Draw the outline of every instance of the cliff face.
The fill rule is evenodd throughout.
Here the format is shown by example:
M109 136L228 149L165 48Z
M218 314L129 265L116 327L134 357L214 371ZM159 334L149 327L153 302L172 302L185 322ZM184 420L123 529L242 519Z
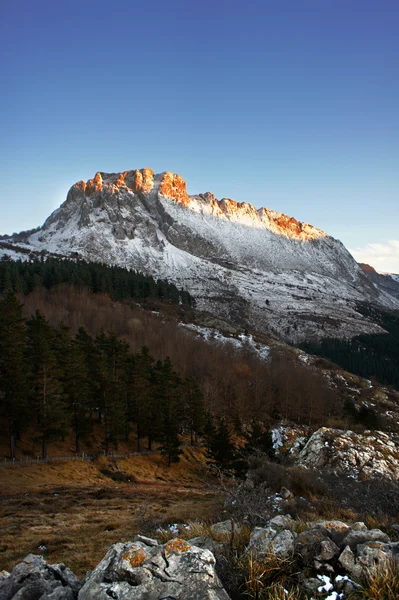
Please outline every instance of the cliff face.
M381 303L387 306L395 306L395 299L380 293L368 279L342 244L322 231L295 219L266 208L257 209L249 203L239 203L227 198L218 200L210 193L188 196L185 182L179 175L167 172L156 175L150 168L110 174L99 172L87 182L81 181L72 186L64 203L48 218L43 227L24 238L26 247L65 255L77 254L88 260L105 262L139 270L160 278L166 278L191 292L196 298L199 307L236 322L240 325L273 330L295 341L311 336L350 336L365 331L378 331L378 327L366 321L354 310L355 303L361 301Z

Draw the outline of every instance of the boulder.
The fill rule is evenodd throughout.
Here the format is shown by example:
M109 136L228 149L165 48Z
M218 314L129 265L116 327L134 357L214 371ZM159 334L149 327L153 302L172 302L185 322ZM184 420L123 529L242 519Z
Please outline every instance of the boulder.
M310 529L321 529L327 532L329 537L338 545L342 545L344 538L350 533L351 529L347 524L341 521L335 520L329 521L320 521L310 522L309 525Z
M234 521L230 520L225 521L216 523L211 526L212 535L217 536L222 536L231 537L232 531L240 533L241 529Z
M351 573L352 573L355 565L355 556L350 547L346 546L340 555L338 560L341 565L346 572Z
M154 538L149 538L140 534L137 534L134 539L135 542L141 542L147 546L154 547L152 546L157 546L158 544L157 540L153 539Z
M271 527L262 528L258 527L251 534L248 550L252 550L259 554L265 554L273 550L278 555L283 555L292 553L294 549L294 542L295 540L294 535L291 531L284 529L279 531Z
M389 544L385 544L382 542L375 541L357 545L357 559L356 564L360 566L364 570L370 571L376 567L387 562L393 555Z
M311 468L328 468L351 475L356 478L371 479L378 477L383 477L395 481L399 479L398 449L394 441L387 434L377 431L367 431L363 434L324 427L314 432L298 457L298 464Z
M270 547L271 543L277 534L277 530L272 527L268 527L264 528L260 527L255 527L250 536L250 540L248 548L253 550L261 554L267 553Z
M319 561L323 562L324 561L328 561L332 559L340 553L339 549L337 545L330 539L326 540L322 540L320 543L320 549L318 554L315 558Z
M367 542L374 541L379 541L389 543L390 539L387 534L378 529L373 529L371 530L365 530L353 531L348 534L345 538L343 542L345 546L349 546L352 548L356 547L359 544L363 544Z
M111 547L104 558L90 575L79 593L78 600L108 600L112 598L120 600L159 600L169 598L178 598L182 600L228 600L229 598L215 571L215 558L209 550L193 546L185 540L176 538L163 545L149 546L140 541L123 543L118 543Z
M295 552L301 555L306 559L313 560L315 556L319 554L321 546L321 542L329 540L328 533L326 530L319 528L315 529L312 529L301 532L297 537L295 541Z
M42 556L30 554L12 570L11 574L0 581L0 600L11 600L16 597L19 600L74 600L77 596L79 590L81 586L79 579L63 564L48 565Z
M278 515L268 521L268 526L273 528L290 529L292 528L295 521L294 521L290 515Z

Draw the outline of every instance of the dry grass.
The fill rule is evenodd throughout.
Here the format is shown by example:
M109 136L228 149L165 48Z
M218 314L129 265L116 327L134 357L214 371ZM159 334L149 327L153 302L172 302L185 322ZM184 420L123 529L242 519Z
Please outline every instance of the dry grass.
M238 563L238 568L244 577L246 595L255 600L259 600L273 597L277 600L281 597L286 598L286 595L280 596L276 595L282 591L286 581L289 576L293 571L295 566L295 562L290 556L279 556L271 549L265 556L259 557L251 553L244 555ZM273 592L276 596L269 596Z
M290 590L286 590L284 586L278 583L271 586L265 590L265 597L269 600L302 600L303 596L300 591L299 587L291 588Z
M361 589L349 595L350 600L399 600L399 563L396 559L391 559L380 565L374 569L367 572L364 580L361 584Z
M218 499L204 487L196 474L201 467L201 456L196 461L196 452L189 449L184 455L182 462L167 469L158 455L140 456L115 462L103 459L97 463L71 462L0 469L3 484L0 488L0 520L2 524L2 534L0 544L0 569L10 570L30 552L40 554L39 546L45 546L44 556L51 562L64 562L80 576L95 566L114 542L132 539L137 532L145 533L171 522L185 522L189 519L207 519L211 522L218 508ZM112 479L113 472L125 474L125 482L117 482Z

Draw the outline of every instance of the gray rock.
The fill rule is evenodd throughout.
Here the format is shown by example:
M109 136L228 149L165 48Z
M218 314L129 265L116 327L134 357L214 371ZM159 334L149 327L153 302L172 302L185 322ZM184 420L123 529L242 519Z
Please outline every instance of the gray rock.
M239 533L241 529L234 521L230 520L225 521L216 523L211 526L212 535L217 536L231 536L232 531Z
M352 530L355 531L363 531L367 530L367 526L362 522L357 522L352 526Z
M278 555L284 555L291 554L294 549L294 537L292 532L287 530L283 530L273 539L271 543L273 547L274 552Z
M4 580L11 575L10 574L8 571L5 570L2 570L1 572L0 570L0 582Z
M159 545L157 544L159 543L155 539L144 536L140 534L137 534L134 539L134 541L141 542L146 545L151 547Z
M294 521L290 515L278 515L268 521L268 526L274 528L276 528L291 529L294 523Z
M251 534L248 548L253 550L261 554L267 553L270 547L271 542L273 541L277 534L277 530L272 527L260 528L262 527L255 527Z
M55 591L43 598L43 597L39 599L41 600L73 600L77 597L76 596L72 591L70 588L62 588L58 587Z
M334 584L334 588L339 594L344 594L344 598L348 596L351 593L355 591L361 587L351 580L348 576L344 576L338 575L335 579Z
M320 549L319 553L315 558L319 561L323 562L324 561L328 561L332 559L339 554L339 548L332 540L328 539L329 540L324 540L320 542Z
M78 600L109 600L113 598L120 600L156 600L178 598L182 600L225 600L229 599L215 571L215 558L209 550L196 547L181 539L174 539L163 545L150 547L141 542L118 543L111 547L107 554L91 574L79 593Z
M291 531L283 529L279 532L272 527L268 527L264 528L256 527L250 537L250 542L247 550L252 550L259 554L265 554L272 550L277 554L280 555L292 553L294 549L294 535Z
M373 529L371 530L367 530L353 531L348 534L345 538L343 543L350 546L352 548L358 545L371 541L379 541L389 543L390 539L387 534L378 529Z
M357 545L357 558L356 565L360 566L364 570L370 571L382 564L386 563L388 559L392 556L388 545L378 541L375 541Z
M286 500L293 497L293 495L291 491L285 487L282 487L279 493L280 497Z
M30 554L20 563L14 568L10 575L0 582L0 600L47 600L49 597L52 600L72 600L76 597L81 584L78 578L67 568L62 564L48 565L42 556L38 556Z
M346 572L351 573L352 573L353 569L355 565L355 556L350 547L346 546L340 555L338 560L341 565Z
M219 542L209 537L204 536L201 536L188 540L188 543L192 545L200 548L209 550L212 552L219 552L223 550L224 546L223 542Z
M321 542L329 539L327 530L317 528L301 532L297 537L295 541L295 551L299 554L304 558L310 561L311 560L313 561L314 557L320 552L320 546Z
M303 590L305 593L310 595L317 594L319 586L320 586L320 580L315 578L307 578L309 579L305 579L302 585Z

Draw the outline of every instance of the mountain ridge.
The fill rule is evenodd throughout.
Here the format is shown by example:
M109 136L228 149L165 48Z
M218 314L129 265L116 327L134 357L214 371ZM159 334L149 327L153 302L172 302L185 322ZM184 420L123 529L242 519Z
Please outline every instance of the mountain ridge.
M109 174L100 172L86 182L80 180L70 188L65 202L55 210L38 230L6 238L8 242L21 244L24 248L64 255L76 255L86 259L135 269L154 276L167 279L193 293L199 307L239 323L273 331L294 342L311 337L350 337L361 332L382 332L380 327L366 319L355 310L358 302L371 302L390 308L399 308L399 303L369 280L341 242L314 227L271 209L257 209L247 202L239 203L227 198L217 199L209 193L188 196L184 178L167 171L156 176L150 168Z

